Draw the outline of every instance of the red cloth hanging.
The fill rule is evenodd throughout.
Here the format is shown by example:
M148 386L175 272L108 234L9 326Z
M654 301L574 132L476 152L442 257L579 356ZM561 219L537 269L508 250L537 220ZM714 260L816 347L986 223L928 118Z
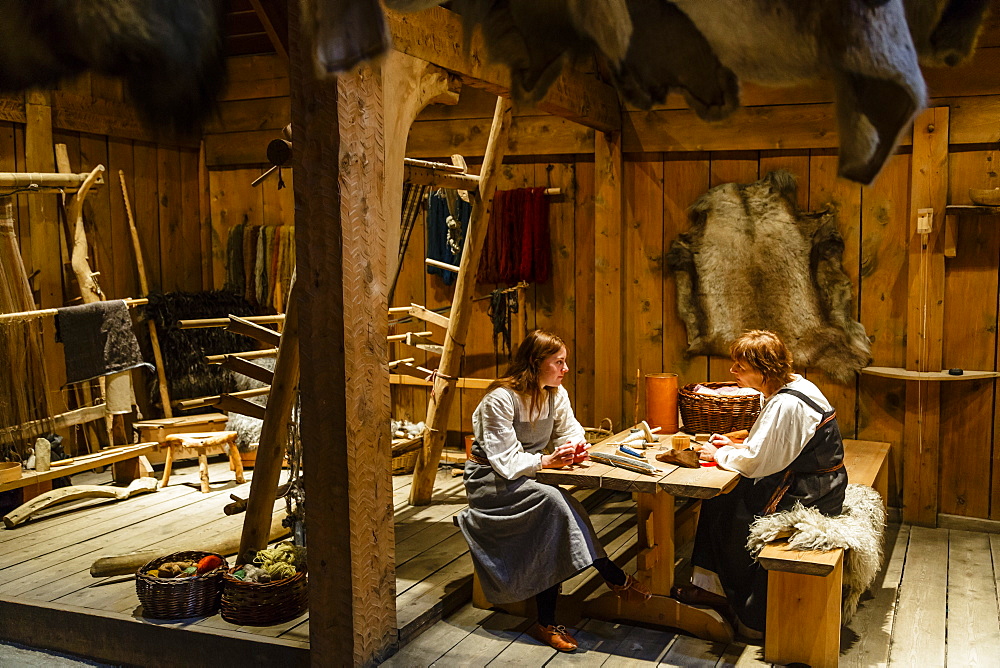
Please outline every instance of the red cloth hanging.
M545 188L527 188L494 192L490 221L481 255L477 276L477 283L504 283L512 285L520 281L537 282L546 282L551 274L551 252L549 235L548 202L544 194Z

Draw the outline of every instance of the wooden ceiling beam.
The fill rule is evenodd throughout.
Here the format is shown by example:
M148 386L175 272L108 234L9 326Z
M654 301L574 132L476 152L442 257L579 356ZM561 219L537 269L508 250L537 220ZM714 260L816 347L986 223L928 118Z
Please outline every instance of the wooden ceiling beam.
M285 3L268 2L264 0L249 0L275 50L279 57L286 63L288 62L288 36L287 15L282 12Z
M394 48L399 51L431 63L459 75L465 84L484 89L498 96L510 97L511 79L507 66L488 62L481 34L477 32L467 53L464 42L461 17L448 9L437 7L425 11L406 14L386 10ZM591 74L566 68L535 108L552 115L564 118L603 132L620 131L622 118L618 95L613 87L600 81Z

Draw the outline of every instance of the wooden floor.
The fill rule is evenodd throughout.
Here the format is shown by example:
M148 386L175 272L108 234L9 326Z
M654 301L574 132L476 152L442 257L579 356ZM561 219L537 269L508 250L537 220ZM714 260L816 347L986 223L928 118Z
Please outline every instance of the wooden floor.
M998 581L1000 577L1000 535L893 525L887 533L886 566L850 624L842 632L841 666L921 666L1000 666L1000 613L998 609ZM573 654L559 654L523 634L529 621L501 613L474 609L467 604L403 648L383 666L578 666L766 666L758 645L712 643L671 632L585 619L573 631L581 647Z
M760 647L735 643L725 646L659 630L581 619L575 632L582 648L572 655L559 655L523 635L526 619L470 608L471 566L467 545L451 519L466 505L461 479L440 471L433 505L414 509L407 504L410 476L393 477L396 524L397 612L401 649L385 666L417 666L668 665L683 666L762 665ZM843 635L841 666L1000 666L1000 613L997 594L1000 577L1000 535L895 525L887 536L886 568ZM115 503L57 509L14 530L0 530L0 596L126 616L145 624L132 577L92 579L87 569L98 556L149 548L168 548L172 541L239 531L243 516L225 517L221 512L231 493L246 496L250 483L237 486L225 460L211 463L212 492L202 495L197 488L197 465L177 465L168 488ZM629 547L636 532L633 500L627 495L581 496L610 555L634 570L634 556ZM263 636L308 646L308 617L304 615L287 623L269 627L237 627L216 616L170 623L178 627ZM585 597L600 591L598 584L581 576L563 586L568 596ZM76 485L108 482L109 473L74 476Z
M216 536L224 532L239 533L244 515L227 517L221 512L231 493L247 497L252 469L247 470L248 483L236 485L226 459L210 462L211 493L199 492L196 460L175 464L169 487L111 504L92 500L57 507L12 530L0 529L0 597L116 613L142 620L133 576L93 579L88 572L96 557L144 549L168 549L175 541ZM397 594L400 637L405 641L466 602L471 595L471 568L466 545L450 517L465 507L465 495L460 478L452 478L449 471L442 471L432 505L413 509L407 504L410 476L393 477L396 512ZM215 629L308 643L308 616L304 614L288 623L266 627L241 627L222 620L220 616L155 624L188 628ZM73 484L102 484L110 482L110 472L73 475ZM284 509L284 501L276 502L276 512Z

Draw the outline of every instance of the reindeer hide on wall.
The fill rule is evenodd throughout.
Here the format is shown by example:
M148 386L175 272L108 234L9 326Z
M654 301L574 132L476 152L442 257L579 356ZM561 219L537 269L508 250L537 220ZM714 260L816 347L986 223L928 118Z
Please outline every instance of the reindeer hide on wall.
M799 212L795 204L796 186L794 175L781 169L752 184L724 184L711 189L694 203L689 211L691 230L674 240L666 262L676 277L678 310L688 332L688 354L729 355L729 345L746 329L767 329L777 333L791 350L797 367L818 367L844 383L871 360L869 341L862 325L852 318L852 283L842 269L843 244L832 209L814 213Z

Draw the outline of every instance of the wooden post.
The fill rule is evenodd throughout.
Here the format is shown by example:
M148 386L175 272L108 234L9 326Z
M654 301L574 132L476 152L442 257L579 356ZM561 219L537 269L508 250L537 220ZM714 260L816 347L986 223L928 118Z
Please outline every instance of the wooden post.
M38 272L34 287L37 291L37 308L58 308L64 306L64 301L56 195L39 194L27 198L31 234L29 275ZM31 91L25 94L25 171L51 173L55 171L52 131L52 110L49 94L41 91ZM67 406L59 389L66 383L65 364L52 351L57 350L54 319L47 319L41 323L44 356L44 360L49 387L39 389L48 394L49 410L54 414L66 412Z
M306 491L309 572L310 655L312 666L375 665L387 657L396 639L393 512L389 423L390 409L387 331L385 227L383 208L384 149L382 76L366 66L336 80L315 80L309 36L299 29L299 2L289 2L291 111L296 142L293 160L298 287L291 301L297 304L302 373L300 426Z
M270 392L263 420L239 552L242 562L251 562L256 551L266 547L274 501L286 448L289 421L299 379L299 349L297 316L299 303L294 297L297 281L294 272L284 330L279 343Z
M512 119L512 103L504 98L498 98L480 176L480 188L474 193L473 205L461 259L442 355L429 400L425 423L424 445L418 456L411 486L410 503L414 505L430 504L437 469L445 441L449 413L455 392L454 384L460 373L460 367L471 316L474 309L473 302L475 279L491 213L498 172L503 160Z
M941 371L943 361L944 276L943 233L948 187L949 108L939 107L926 110L914 121L911 172L911 193L908 234L909 238L906 358L906 369L919 371ZM906 405L903 440L903 522L936 527L938 507L940 428L940 382L915 380L906 382ZM930 234L916 232L919 209L933 209L933 216Z
M123 170L119 170L119 175L135 257L141 296L146 297L149 293L149 286L138 231L135 224L128 194ZM155 321L150 319L147 321L150 341L157 373L159 393L165 419L173 417L166 377L164 364Z
M609 134L597 132L595 136L595 209L594 213L595 237L594 261L595 265L595 309L596 317L594 339L595 378L606 380L594 400L596 416L611 418L616 425L624 424L622 346L622 214L623 208L622 187L623 165L620 134Z

